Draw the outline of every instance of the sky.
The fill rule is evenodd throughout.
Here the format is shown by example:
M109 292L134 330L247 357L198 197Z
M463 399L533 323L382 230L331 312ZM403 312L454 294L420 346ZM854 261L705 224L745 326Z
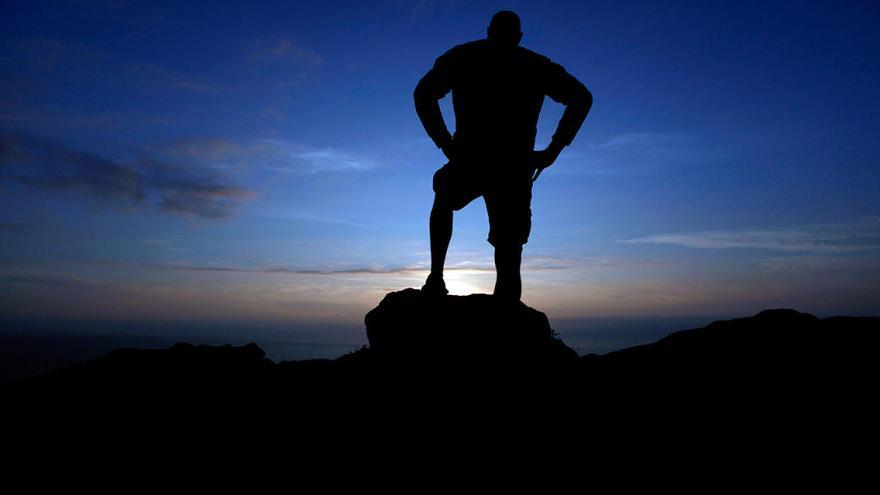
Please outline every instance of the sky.
M525 46L561 64L592 91L595 105L575 140L533 186L533 231L524 253L524 301L556 320L750 315L767 308L788 307L820 315L880 315L880 149L877 138L880 113L880 1L516 2L417 1L175 2L88 0L75 2L3 2L0 33L0 308L4 318L355 324L390 291L422 286L429 265L428 216L433 198L430 178L445 160L425 134L413 109L412 90L437 56L457 44L484 37L491 14L511 8L522 17ZM494 272L485 208L479 199L456 215L446 280L453 294L492 292ZM547 98L539 126L538 146L547 145L563 108ZM441 103L451 129L454 125L448 98Z

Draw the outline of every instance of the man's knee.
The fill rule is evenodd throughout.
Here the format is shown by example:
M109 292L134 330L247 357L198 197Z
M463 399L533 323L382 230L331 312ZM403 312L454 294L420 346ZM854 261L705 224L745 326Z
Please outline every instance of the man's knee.
M523 243L516 240L509 240L501 241L490 236L489 242L495 249L496 254L505 257L520 256L523 250Z
M436 171L433 176L432 181L432 188L435 193L442 193L448 190L449 173L445 166Z
M496 250L500 250L504 252L522 252L523 245L527 243L529 235L529 231L524 228L505 228L498 226L491 226L487 240Z

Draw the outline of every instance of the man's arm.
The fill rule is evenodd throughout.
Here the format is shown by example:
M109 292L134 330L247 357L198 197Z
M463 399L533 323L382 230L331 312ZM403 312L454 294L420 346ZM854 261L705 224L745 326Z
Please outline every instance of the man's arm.
M563 147L569 145L573 140L591 108L593 100L592 94L583 84L570 74L559 64L551 63L548 69L548 80L547 93L551 99L566 106L565 110L558 124L557 129L552 138L551 142Z
M451 91L451 71L449 55L445 54L436 60L434 66L420 80L414 91L414 98L416 111L427 133L437 146L449 157L452 141L452 137L443 119L438 101Z
M593 102L592 94L583 84L565 70L561 65L550 62L546 72L546 92L550 98L566 107L548 147L544 150L537 152L537 170L532 180L537 179L543 169L551 165L559 155L564 147L570 144L573 140L590 110Z

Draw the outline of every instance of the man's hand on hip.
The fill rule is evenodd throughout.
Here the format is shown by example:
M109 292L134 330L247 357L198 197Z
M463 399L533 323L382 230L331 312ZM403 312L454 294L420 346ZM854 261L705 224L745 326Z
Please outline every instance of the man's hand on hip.
M542 150L533 151L532 157L534 170L531 180L532 182L536 181L544 169L552 165L558 157L562 150L563 146L552 141L546 149Z

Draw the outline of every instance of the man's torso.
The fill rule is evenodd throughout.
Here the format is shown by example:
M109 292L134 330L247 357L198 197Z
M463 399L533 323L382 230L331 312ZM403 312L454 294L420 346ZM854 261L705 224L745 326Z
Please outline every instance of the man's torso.
M447 59L451 81L453 104L456 120L455 142L461 152L471 154L499 153L509 156L521 155L533 149L538 118L546 92L544 76L549 59L521 47L502 47L485 40L479 40L455 47L444 55Z

